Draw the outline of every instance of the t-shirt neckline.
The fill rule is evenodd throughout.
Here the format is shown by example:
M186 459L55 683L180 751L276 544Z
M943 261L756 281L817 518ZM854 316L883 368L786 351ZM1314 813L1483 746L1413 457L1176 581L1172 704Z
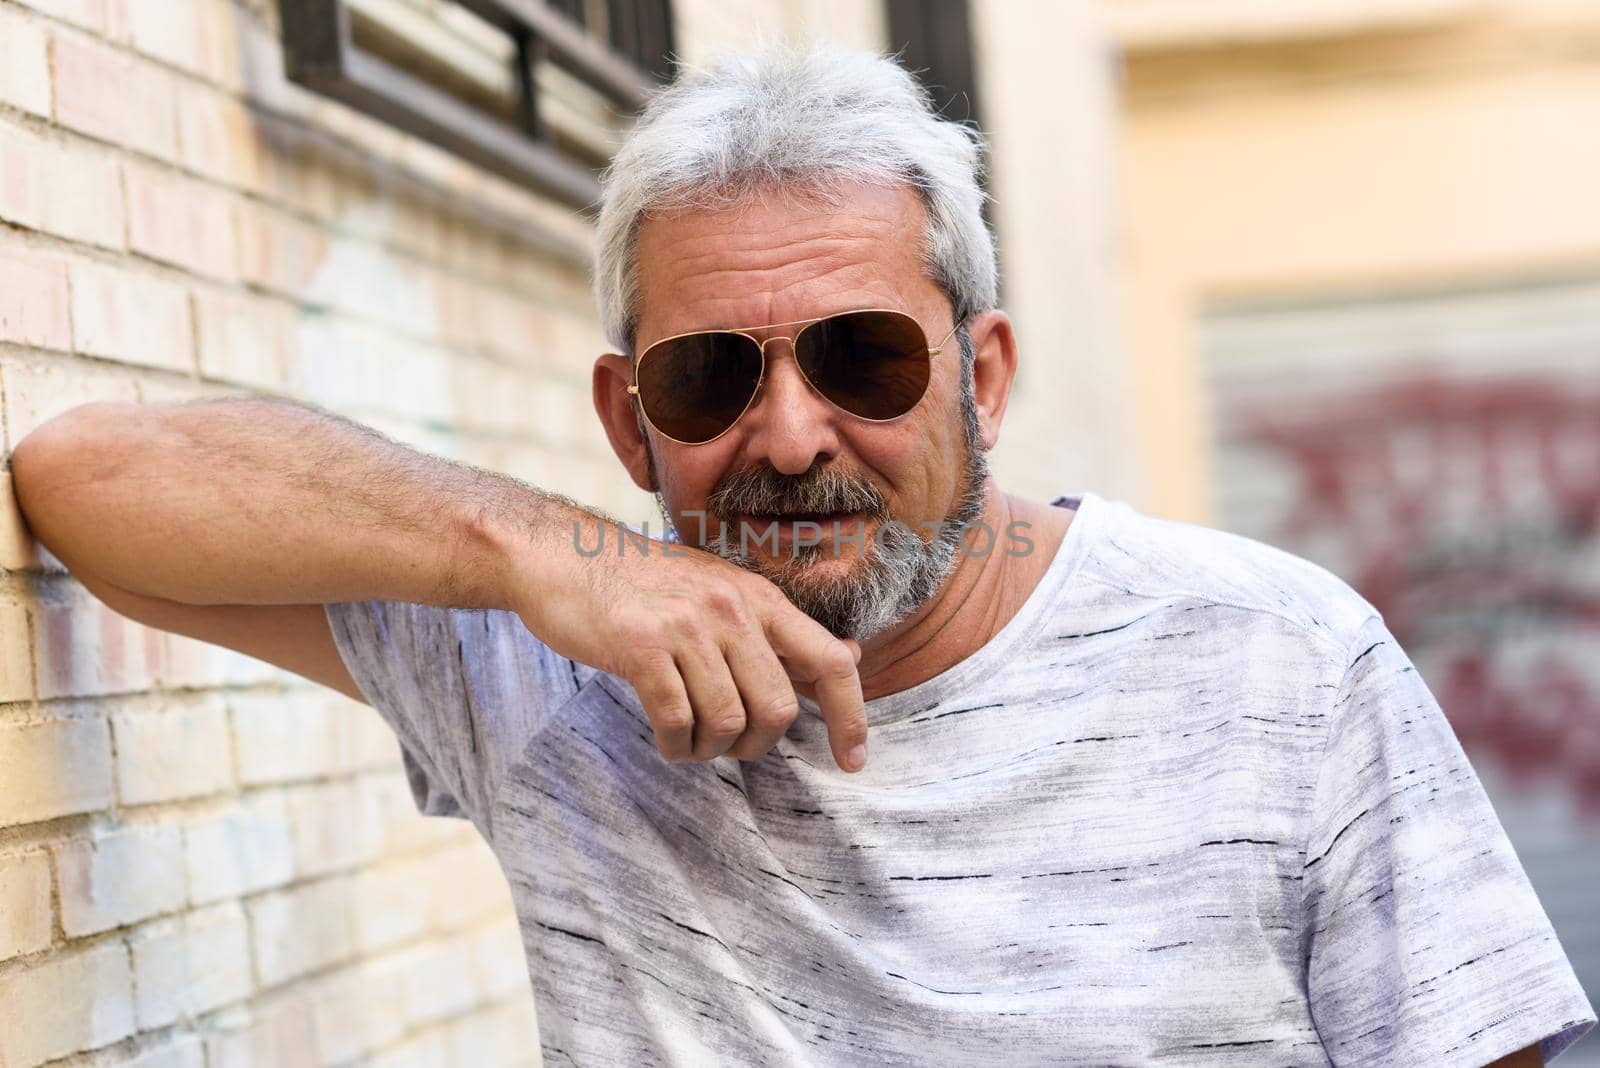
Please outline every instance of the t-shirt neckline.
M1014 649L1037 630L1087 553L1106 502L1092 491L1056 497L1050 504L1064 507L1074 500L1078 501L1071 523L1048 568L1013 617L980 648L938 674L901 691L866 701L865 707L870 727L880 726L929 709L958 694L978 679L993 676L1005 665ZM807 697L798 697L802 710L816 715L819 706Z

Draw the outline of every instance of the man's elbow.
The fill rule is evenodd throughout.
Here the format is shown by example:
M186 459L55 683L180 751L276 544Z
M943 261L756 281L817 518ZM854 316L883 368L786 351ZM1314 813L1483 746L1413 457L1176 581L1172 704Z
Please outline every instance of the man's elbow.
M117 402L93 402L68 409L38 426L13 446L9 459L13 493L29 535L66 563L78 490L95 479L104 459L114 450L101 444L101 432L139 406Z

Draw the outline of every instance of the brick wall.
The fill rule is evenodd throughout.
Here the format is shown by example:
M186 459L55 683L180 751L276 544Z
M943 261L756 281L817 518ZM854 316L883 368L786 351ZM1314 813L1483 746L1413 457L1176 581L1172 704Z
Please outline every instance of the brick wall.
M635 518L653 514L649 499L626 485L589 410L587 368L601 347L585 280L589 230L582 219L285 81L269 0L0 0L0 450L55 414L95 398L153 402L250 390L309 398L442 454L497 468ZM391 735L370 709L240 655L136 625L105 608L24 538L5 472L0 475L0 1066L22 1068L53 1061L92 1065L512 1064L537 1062L532 1002L503 876L467 825L415 815Z

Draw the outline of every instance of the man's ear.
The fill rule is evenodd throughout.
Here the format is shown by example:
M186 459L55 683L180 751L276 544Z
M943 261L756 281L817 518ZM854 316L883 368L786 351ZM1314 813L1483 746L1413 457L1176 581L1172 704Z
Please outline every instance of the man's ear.
M616 354L602 354L595 362L592 380L593 403L612 448L637 486L653 494L657 489L641 422L635 408L635 398L626 391L631 379L632 363L628 357Z
M968 332L975 350L974 377L974 391L983 447L987 452L996 445L1017 368L1018 357L1016 339L1008 315L996 309L977 314L968 320ZM952 345L951 349L959 355L959 347Z

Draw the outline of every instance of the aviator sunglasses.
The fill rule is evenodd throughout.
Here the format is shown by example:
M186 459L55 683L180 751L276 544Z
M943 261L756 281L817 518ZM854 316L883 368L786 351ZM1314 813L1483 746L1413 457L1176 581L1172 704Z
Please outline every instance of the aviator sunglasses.
M776 338L759 341L744 331L801 326L792 339L796 362L803 377L816 392L843 411L868 421L885 422L907 414L922 400L931 378L931 359L960 327L960 322L932 348L916 318L888 309L866 309L760 327L689 332L655 341L638 356L628 393L637 396L646 418L660 434L682 445L708 444L732 428L752 404L765 377L765 345Z

